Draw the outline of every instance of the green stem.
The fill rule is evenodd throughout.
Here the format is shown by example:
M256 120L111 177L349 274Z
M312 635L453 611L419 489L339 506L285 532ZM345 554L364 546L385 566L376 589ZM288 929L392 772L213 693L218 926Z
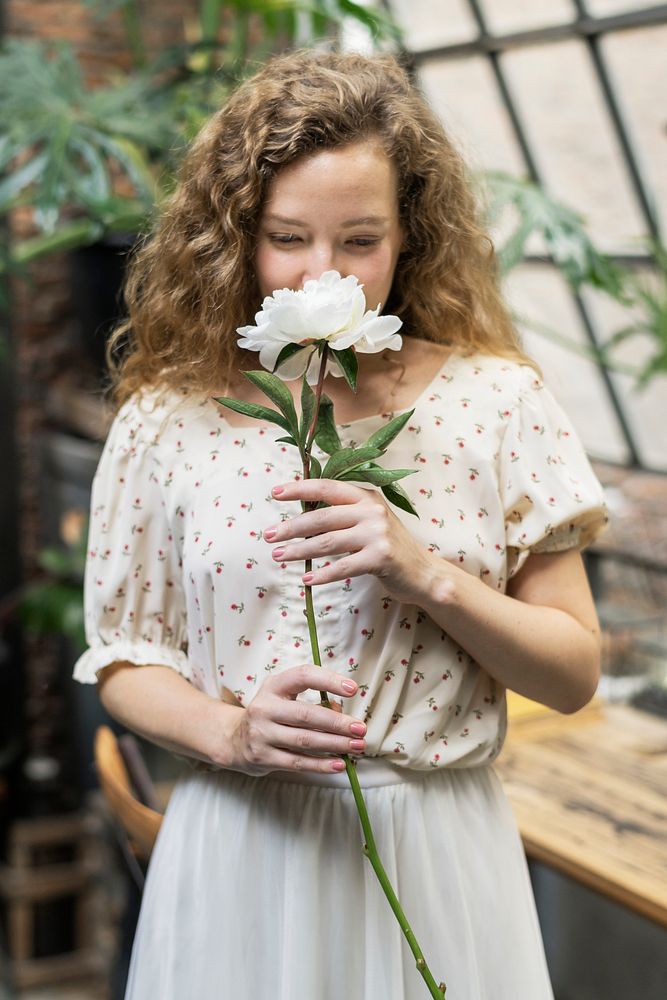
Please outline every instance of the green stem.
M329 349L329 345L325 342L322 352L318 380L315 391L315 402L313 414L310 427L308 431L304 448L307 459L309 464L310 458L310 454L316 430L324 379L326 374L326 367Z
M311 449L314 438L326 369L329 344L325 343L323 348L315 393L315 403L312 421L306 437L303 453L303 479L310 479L310 461ZM314 610L311 586L305 585L305 594L306 613L313 661L316 665L321 666L321 657L314 614ZM326 692L320 691L321 704L328 708L332 707ZM312 571L312 560L308 558L305 562L305 573ZM304 509L311 509L308 504L304 504Z
M348 755L342 754L365 839L363 851L370 862L392 910L415 958L417 968L424 980L433 1000L444 1000L446 993L445 983L437 984L427 964L420 947L380 859L354 762ZM310 478L310 452L316 427L326 367L328 345L324 345L319 372L313 418L304 447L303 458L303 471L304 479ZM311 646L312 659L316 665L322 666L313 603L312 586L305 585L305 608ZM320 691L321 704L325 707L332 708L326 691ZM305 573L312 571L312 560L308 558L305 562Z
M357 808L365 838L363 849L371 864L415 958L417 968L427 984L431 996L437 1000L443 1000L446 994L446 986L444 982L437 984L427 964L420 947L383 866L376 846L370 821L356 771L356 765L348 756L344 755L346 770Z

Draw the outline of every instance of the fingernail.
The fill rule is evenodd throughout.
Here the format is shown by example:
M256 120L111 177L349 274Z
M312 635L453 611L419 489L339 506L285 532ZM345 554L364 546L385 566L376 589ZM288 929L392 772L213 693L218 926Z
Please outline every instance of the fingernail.
M355 740L350 740L350 749L357 751L363 751L365 748L365 741L362 739Z
M351 694L356 692L357 688L357 684L353 681L349 680L342 681L342 689Z
M280 486L275 486L272 490L272 494L275 496L279 495L284 492L284 487Z
M314 574L312 573L307 573L303 575L302 580L305 584L310 584L314 578Z
M338 772L345 770L345 762L341 760L334 760L331 765L332 770Z
M284 555L285 549L282 547L280 547L273 550L272 555L274 559L280 559Z
M360 737L365 735L366 731L366 725L362 723L352 723L350 726L350 731L356 736Z
M276 528L267 528L263 533L264 538L267 540L271 540L275 537L276 533Z

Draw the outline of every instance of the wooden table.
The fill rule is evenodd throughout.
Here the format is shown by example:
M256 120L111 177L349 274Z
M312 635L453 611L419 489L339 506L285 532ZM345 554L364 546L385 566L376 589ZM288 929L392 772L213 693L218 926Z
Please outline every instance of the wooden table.
M667 721L628 706L596 703L571 717L547 711L520 711L511 717L507 742L495 765L515 811L527 856L543 863L663 926L667 926Z

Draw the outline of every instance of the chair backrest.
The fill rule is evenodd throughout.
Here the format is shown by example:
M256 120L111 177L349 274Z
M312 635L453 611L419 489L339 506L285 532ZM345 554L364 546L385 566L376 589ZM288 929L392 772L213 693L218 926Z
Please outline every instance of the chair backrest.
M96 733L94 747L94 757L99 783L111 812L126 833L135 852L141 861L148 861L158 833L163 817L161 813L142 804L136 797L133 791L128 772L119 749L117 738L108 726L100 726Z

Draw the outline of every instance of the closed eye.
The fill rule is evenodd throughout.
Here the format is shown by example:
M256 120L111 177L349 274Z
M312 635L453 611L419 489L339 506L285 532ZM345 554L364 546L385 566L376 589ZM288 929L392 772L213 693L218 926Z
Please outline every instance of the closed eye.
M292 233L276 233L274 234L269 234L269 238L272 242L284 245L286 245L298 242L300 238Z

